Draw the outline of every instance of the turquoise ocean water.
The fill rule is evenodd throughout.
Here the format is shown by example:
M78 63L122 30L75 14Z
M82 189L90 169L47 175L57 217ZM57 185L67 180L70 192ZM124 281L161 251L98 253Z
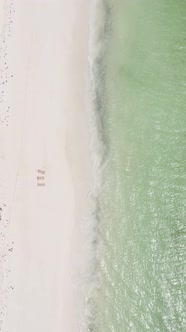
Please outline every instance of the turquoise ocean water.
M102 31L102 37L107 39L105 50L97 60L97 75L101 74L102 85L96 91L97 111L100 121L101 138L108 165L104 171L104 185L99 194L97 235L102 244L101 249L97 249L95 268L97 283L94 291L88 301L92 308L87 331L104 332L182 332L186 331L186 297L185 293L186 233L186 77L186 0L116 0L104 2L108 23Z

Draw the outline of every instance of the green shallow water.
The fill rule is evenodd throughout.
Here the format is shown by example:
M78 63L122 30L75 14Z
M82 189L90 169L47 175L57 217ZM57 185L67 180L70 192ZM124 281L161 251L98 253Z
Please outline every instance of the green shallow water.
M185 280L186 242L186 158L186 45L186 0L158 0L154 1L144 0L115 0L113 5L112 30L107 58L106 84L105 133L109 147L109 164L107 170L105 187L101 196L100 209L100 231L104 246L99 258L99 267L100 289L94 300L96 305L96 317L94 322L95 332L141 332L145 331L162 332L166 331L177 332L186 331Z

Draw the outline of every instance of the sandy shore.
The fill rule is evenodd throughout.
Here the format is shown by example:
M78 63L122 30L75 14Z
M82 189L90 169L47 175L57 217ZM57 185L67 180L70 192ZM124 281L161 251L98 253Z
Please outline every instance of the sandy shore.
M13 77L8 86L7 93L7 99L11 107L8 125L1 125L1 136L3 140L1 146L1 163L7 176L5 200L7 204L8 223L6 233L7 257L5 265L10 271L7 283L8 294L6 306L6 313L3 319L3 332L18 332L44 331L67 332L78 331L78 319L77 310L74 299L74 285L72 277L74 262L74 258L78 245L79 226L90 183L90 164L88 156L89 135L88 130L88 117L86 112L85 91L87 72L88 0L17 0L15 6L14 20L7 53L7 62Z

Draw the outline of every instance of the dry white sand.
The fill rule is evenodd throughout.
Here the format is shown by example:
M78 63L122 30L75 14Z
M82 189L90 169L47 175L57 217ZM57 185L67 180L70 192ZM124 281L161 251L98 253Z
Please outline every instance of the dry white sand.
M9 197L8 206L9 222L6 233L6 239L7 246L11 245L14 249L7 257L6 265L10 270L7 285L12 285L14 289L8 292L7 312L4 318L4 332L52 332L69 332L78 331L78 321L77 310L74 299L73 262L78 243L79 226L89 188L91 173L88 152L89 136L85 97L87 69L88 27L88 0L16 0L15 5L14 21L8 51L8 63L14 76L9 85L7 96L11 109L8 126L1 126L0 135L2 139L0 149L1 161L8 179L6 183ZM39 174L37 170L43 170L46 174ZM46 186L38 186L37 183L44 183ZM45 177L38 180L38 176Z

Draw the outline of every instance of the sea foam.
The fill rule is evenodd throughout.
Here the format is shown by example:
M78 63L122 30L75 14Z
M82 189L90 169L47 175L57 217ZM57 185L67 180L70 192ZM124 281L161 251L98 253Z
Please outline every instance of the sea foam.
M104 58L110 30L110 24L111 0L91 0L89 4L89 33L88 58L89 74L87 86L87 110L89 118L90 146L90 150L92 169L92 177L93 175L92 187L89 193L87 203L88 207L82 219L82 246L79 260L82 262L79 265L78 302L80 302L80 324L79 328L81 332L94 331L94 319L96 312L96 308L94 302L94 298L100 286L99 279L99 254L103 245L99 232L100 216L100 197L105 181L105 173L108 161L108 146L104 132L104 123L103 119L105 107L105 67Z

